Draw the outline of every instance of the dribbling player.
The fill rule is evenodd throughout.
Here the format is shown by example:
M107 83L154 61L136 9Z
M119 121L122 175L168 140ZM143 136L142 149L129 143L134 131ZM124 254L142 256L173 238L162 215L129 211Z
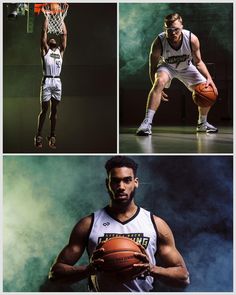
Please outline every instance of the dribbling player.
M200 46L198 38L188 30L184 30L183 27L182 17L176 13L173 14L167 15L164 20L164 30L153 42L151 46L149 68L150 78L153 86L148 96L145 118L135 134L142 136L147 136L152 134L152 130L151 130L153 118L162 100L164 101L168 101L168 95L162 90L169 87L173 78L177 78L192 92L195 84L206 83L206 86L211 85L215 93L218 95L217 89L205 64L201 59ZM219 130L207 122L207 116L211 107L198 107L199 116L196 131L199 132L215 133Z
M40 97L41 109L38 119L37 131L36 135L34 139L34 144L36 148L42 148L43 142L42 131L46 116L49 107L50 105L50 113L51 129L50 136L47 137L49 146L50 148L55 149L56 147L56 138L55 133L57 114L57 107L61 99L62 86L61 85L60 75L62 67L63 57L66 48L67 42L67 31L65 23L63 21L62 33L60 36L60 44L59 47L55 39L48 39L47 33L48 29L48 22L46 18L42 27L41 44L41 56L43 68L43 77L42 81Z

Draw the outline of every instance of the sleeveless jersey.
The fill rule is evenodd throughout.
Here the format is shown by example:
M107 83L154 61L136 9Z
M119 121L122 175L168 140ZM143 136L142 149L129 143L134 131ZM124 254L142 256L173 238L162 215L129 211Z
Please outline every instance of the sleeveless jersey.
M62 65L62 59L59 48L58 48L54 51L49 48L48 52L42 57L43 67L43 75L46 76L60 76Z
M167 65L176 70L181 70L186 69L191 63L192 65L192 56L191 43L190 45L191 39L191 32L187 30L182 30L182 42L179 48L178 49L174 49L169 43L167 38L165 32L162 33L158 35L158 37L161 42L162 48L162 52L160 61L158 65L159 66L167 64Z
M151 264L156 264L155 255L157 251L158 238L157 229L154 222L153 215L149 212L142 208L138 207L137 211L132 218L125 222L121 222L110 216L106 206L106 208L96 211L93 215L93 221L89 237L87 250L90 257L98 244L102 241L104 241L112 237L119 236L124 236L130 238L139 243L144 247L149 256ZM153 289L153 277L149 276L144 277L139 277L133 280L124 283L118 282L114 279L107 279L104 272L98 272L96 275L91 277L92 285L92 291L109 292L148 292Z

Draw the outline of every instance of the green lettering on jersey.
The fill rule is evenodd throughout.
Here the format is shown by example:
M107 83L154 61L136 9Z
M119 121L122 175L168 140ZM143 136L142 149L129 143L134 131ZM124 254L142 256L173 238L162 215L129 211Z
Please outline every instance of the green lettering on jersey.
M131 233L127 234L111 233L104 233L104 236L98 238L98 244L109 239L113 237L118 237L120 236L127 237L138 243L144 247L146 249L148 246L150 238L149 237L145 237L143 233Z
M60 54L59 54L52 52L51 54L50 52L50 57L54 58L55 59L60 59Z

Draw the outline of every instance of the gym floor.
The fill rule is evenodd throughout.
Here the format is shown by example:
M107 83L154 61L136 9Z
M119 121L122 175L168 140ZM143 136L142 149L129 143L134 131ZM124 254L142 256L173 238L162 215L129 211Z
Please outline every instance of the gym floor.
M40 110L39 97L6 97L4 100L4 138L3 136L4 153L95 153L116 152L117 146L116 119L116 110L113 106L115 100L109 96L96 97L84 96L63 96L58 108L58 119L56 131L57 141L57 149L53 150L48 147L45 137L49 135L50 129L50 123L47 115L43 132L44 142L42 150L34 148L33 140L36 130L38 114ZM107 112L104 104L111 111Z
M218 126L219 132L214 134L198 133L195 132L196 126L160 126L152 128L153 136L141 137L135 135L137 128L132 128L124 127L120 129L120 153L143 153L147 154L158 153L200 153L204 154L213 153L233 153L233 127L222 127Z

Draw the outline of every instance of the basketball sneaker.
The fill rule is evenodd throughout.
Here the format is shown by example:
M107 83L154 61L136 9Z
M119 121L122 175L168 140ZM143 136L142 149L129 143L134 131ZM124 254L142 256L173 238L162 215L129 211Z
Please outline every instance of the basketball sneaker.
M43 144L43 137L38 135L39 136L35 136L34 139L34 146L37 148L42 148Z
M48 136L47 138L49 147L53 149L56 149L56 137L54 136Z
M205 123L201 123L197 125L196 132L200 132L213 133L217 133L218 131L218 129L212 125L207 122L203 122Z
M148 119L144 119L144 120L141 124L136 133L136 135L141 136L147 136L152 134L151 128L152 126L148 121Z

